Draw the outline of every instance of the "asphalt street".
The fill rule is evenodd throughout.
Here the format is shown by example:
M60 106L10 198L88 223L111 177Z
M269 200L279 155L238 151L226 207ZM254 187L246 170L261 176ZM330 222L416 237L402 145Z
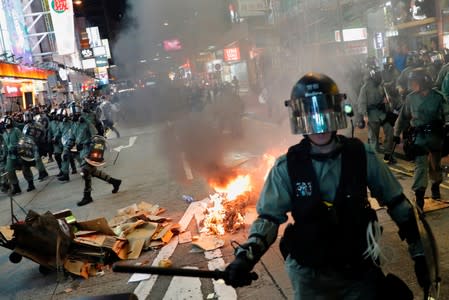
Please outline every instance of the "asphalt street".
M122 138L108 138L110 149L121 150L108 152L105 171L112 176L124 180L118 194L111 194L112 186L97 179L93 180L93 203L83 207L77 207L75 203L82 198L83 183L79 174L72 175L70 182L62 184L55 179L57 169L54 162L46 165L51 176L43 182L36 181L37 191L23 193L14 197L14 212L20 220L26 216L20 207L40 213L71 209L78 220L87 220L100 217L112 218L118 209L142 201L160 205L167 210L164 214L177 222L182 221L194 235L199 229L191 212L191 205L182 199L182 195L191 195L198 202L213 192L207 181L204 171L197 170L195 163L185 158L184 149L176 145L177 138L166 140L170 127L165 124L134 127L120 127ZM276 242L255 268L260 278L250 286L235 290L211 279L189 279L155 276L146 281L128 283L131 274L117 274L108 269L103 276L93 277L86 280L67 275L55 274L43 275L39 273L37 264L24 258L19 264L12 264L8 258L11 251L0 247L0 299L72 299L83 296L103 295L115 293L134 292L142 299L292 299L292 290ZM251 157L258 157L273 149L282 152L289 146L297 142L297 138L289 133L288 124L278 124L261 121L252 116L244 118L243 125L244 135L236 139L224 133L221 143L232 145L225 150L242 154L233 158L250 157L246 168L251 168ZM233 259L230 240L244 241L251 222L255 217L254 206L247 208L246 228L236 234L221 237L225 243L218 251L207 253L194 252L190 244L178 244L176 237L162 250L145 252L137 261L150 264L164 256L171 259L175 267L190 267L202 269L222 267ZM406 246L397 236L397 229L383 208L378 208L378 215L383 227L384 271L394 273L403 279L413 290L417 299L421 299L422 295L415 279L412 262L407 253ZM447 209L437 209L427 213L427 218L432 226L439 246L442 280L441 299L449 299L449 252L447 231L449 220ZM413 166L407 162L401 161L393 167L407 195L412 199L410 189ZM0 195L0 225L11 224L10 199L5 195ZM201 154L207 152L208 148L214 149L219 143L212 142L207 145L198 143L194 150ZM442 189L443 198L449 200L449 190ZM438 203L428 207L432 209L444 206ZM253 205L258 194L252 193ZM363 131L356 134L364 138Z

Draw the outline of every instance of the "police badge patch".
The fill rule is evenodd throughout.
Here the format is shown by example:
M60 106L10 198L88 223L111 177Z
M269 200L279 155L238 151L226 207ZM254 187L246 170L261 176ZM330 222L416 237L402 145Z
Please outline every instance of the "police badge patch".
M304 197L308 196L309 198L312 194L312 183L310 182L297 182L296 185L296 194L299 198L299 196Z

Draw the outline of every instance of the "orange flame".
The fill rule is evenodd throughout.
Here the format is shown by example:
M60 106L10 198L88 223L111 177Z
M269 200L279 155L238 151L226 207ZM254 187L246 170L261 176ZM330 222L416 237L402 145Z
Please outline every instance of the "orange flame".
M238 175L236 178L230 181L224 186L219 186L221 185L211 183L211 185L215 190L217 192L226 196L227 200L235 200L238 196L251 191L251 183L250 176L248 175Z

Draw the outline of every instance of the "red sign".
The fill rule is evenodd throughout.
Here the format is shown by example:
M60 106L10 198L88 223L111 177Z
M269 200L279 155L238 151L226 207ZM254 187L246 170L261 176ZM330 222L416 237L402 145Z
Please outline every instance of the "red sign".
M171 40L165 40L164 39L163 44L165 51L173 51L180 50L182 49L182 45L180 41L177 39L173 39Z
M225 48L224 51L224 61L239 61L240 59L240 52L239 48L235 47L237 48Z
M3 87L1 91L6 97L20 97L22 96L21 85L16 83L3 83Z
M53 0L52 4L53 6L53 8L56 12L61 13L67 11L69 9L68 5L67 0Z

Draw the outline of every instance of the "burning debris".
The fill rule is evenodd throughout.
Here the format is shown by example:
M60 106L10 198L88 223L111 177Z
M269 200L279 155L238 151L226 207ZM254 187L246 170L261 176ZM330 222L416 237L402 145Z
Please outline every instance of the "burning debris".
M252 189L250 177L249 175L238 175L237 177L224 184L218 184L211 181L210 183L217 193L209 196L210 200L209 206L205 209L205 217L203 221L203 228L201 232L217 235L224 235L225 232L234 233L241 229L244 225L244 210L250 198L250 193Z

